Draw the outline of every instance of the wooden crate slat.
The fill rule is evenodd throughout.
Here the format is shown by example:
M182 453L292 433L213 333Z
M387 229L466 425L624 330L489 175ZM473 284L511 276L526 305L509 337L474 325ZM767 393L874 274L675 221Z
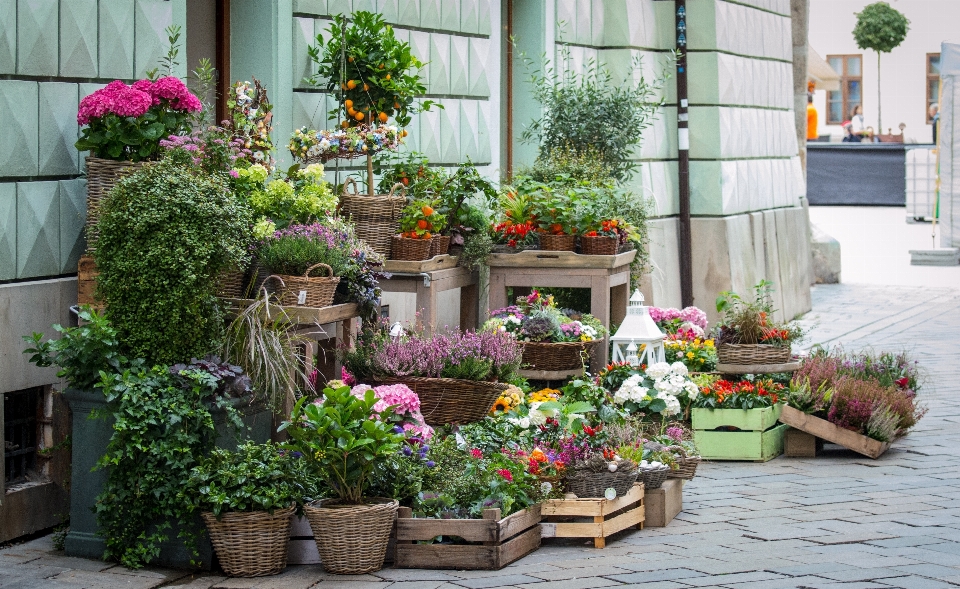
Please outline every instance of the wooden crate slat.
M633 250L615 255L584 255L571 252L536 250L527 250L522 252L507 254L494 253L487 257L487 265L495 267L574 268L586 268L609 269L622 267L630 264L636 256L637 252Z
M771 407L767 407L747 410L739 409L717 409L695 408L691 409L691 427L695 430L711 430L721 427L735 427L743 431L764 431L775 425L784 404L778 404Z
M443 520L428 518L398 518L397 523L397 540L408 541L418 541L429 540L437 536L446 535L455 535L471 542L494 542L498 540L497 522L492 520ZM454 529L447 522L456 521L457 525Z
M536 505L529 508L511 515L499 521L499 528L496 540L504 542L540 522L541 518L541 505Z
M642 485L634 485L627 494L611 501L601 498L594 498L554 500L548 500L542 506L542 516L602 516L613 513L643 498L644 489Z
M875 459L884 453L890 446L890 442L881 442L855 432L841 428L830 422L807 414L794 408L786 406L780 416L780 422L833 443L840 445L865 456Z
M601 525L603 531L602 535L605 537L623 530L629 527L635 526L645 521L645 505L640 505L608 520L604 521Z
M782 424L763 432L755 431L714 431L694 430L694 439L702 458L709 460L728 460L767 461L781 454L783 450L783 438L786 427Z
M538 549L541 543L541 531L538 524L523 533L514 537L500 546L497 565L498 569L507 565Z
M682 510L682 493L683 479L667 479L660 488L647 490L644 497L645 511L645 518L644 523L645 527L666 527Z
M385 272L394 273L414 273L416 274L453 268L457 266L458 261L458 257L447 254L442 254L426 260L418 261L392 260L385 260L383 268Z

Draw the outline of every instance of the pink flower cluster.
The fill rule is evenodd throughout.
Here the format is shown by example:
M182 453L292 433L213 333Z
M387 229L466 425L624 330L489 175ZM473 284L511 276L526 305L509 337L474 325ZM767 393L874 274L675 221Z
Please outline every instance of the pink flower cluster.
M425 439L431 438L433 434L433 429L425 423L420 407L420 401L418 395L404 384L384 385L373 387L363 384L359 384L352 387L351 394L359 398L363 398L368 390L373 390L377 399L372 411L379 413L384 411L391 406L395 406L393 410L394 414L402 418L401 428L405 431L411 431Z
M678 324L689 323L705 331L708 323L706 313L693 305L680 310L675 308L666 308L650 307L649 312L650 316L656 323L661 324L676 322Z
M202 105L199 99L188 90L181 80L170 75L154 82L145 79L139 80L130 86L119 80L115 80L106 86L83 98L79 106L77 118L79 124L85 125L108 114L115 114L122 117L141 117L153 106L162 105L165 101L168 108L188 112L201 111Z

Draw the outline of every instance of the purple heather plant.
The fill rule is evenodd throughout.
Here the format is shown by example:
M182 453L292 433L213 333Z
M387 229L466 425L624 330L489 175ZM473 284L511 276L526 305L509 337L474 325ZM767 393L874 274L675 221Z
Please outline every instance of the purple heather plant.
M451 332L427 337L417 334L401 338L377 338L373 344L377 346L371 354L371 369L378 377L399 376L413 376L475 380L509 380L520 364L522 351L515 339L504 333Z

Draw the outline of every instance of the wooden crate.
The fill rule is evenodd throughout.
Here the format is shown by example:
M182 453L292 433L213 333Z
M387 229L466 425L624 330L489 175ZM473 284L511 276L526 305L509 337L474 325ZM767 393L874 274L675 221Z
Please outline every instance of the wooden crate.
M102 310L104 305L94 297L97 285L97 277L99 273L94 260L92 256L82 256L79 261L78 266L78 304L83 305L90 305L96 309Z
M784 456L791 457L815 457L822 451L823 445L823 440L813 435L791 427L785 432L784 439Z
M604 548L608 536L631 527L642 529L645 521L644 486L638 482L626 495L612 500L594 498L588 499L567 499L549 500L543 504L542 513L546 522L541 523L542 537L573 538L593 538L595 548Z
M682 494L683 480L670 478L665 481L660 488L646 490L644 498L645 510L645 517L644 526L649 527L666 527L682 510Z
M427 260L417 261L393 260L385 260L383 268L385 272L394 273L413 273L417 274L456 267L458 263L458 257L446 254L442 254L433 257Z
M487 258L487 264L492 267L515 267L524 268L529 267L552 268L587 268L610 269L628 265L636 258L637 251L633 250L614 255L584 255L565 251L527 250L515 253L498 253L490 254Z
M532 552L540 546L541 538L541 505L536 505L501 519L501 509L488 509L483 511L483 519L451 519L413 518L411 509L403 507L399 508L396 529L397 540L394 555L394 566L401 568L478 570L498 570ZM430 540L438 536L457 536L467 544L421 544L417 542Z
M694 440L702 458L709 460L744 460L765 462L783 453L783 438L786 428L776 424L784 405L778 404L771 407L746 410L736 409L712 409L694 408L691 412L692 427L694 431Z
M842 446L865 456L875 459L884 453L890 446L890 442L881 442L855 432L847 430L825 420L807 414L791 407L785 406L779 418L782 423L822 439Z
M695 408L691 409L691 427L695 430L713 430L720 427L733 427L739 430L752 431L765 431L776 424L781 413L783 405L778 404L771 407L767 407L747 410L739 409L717 409Z

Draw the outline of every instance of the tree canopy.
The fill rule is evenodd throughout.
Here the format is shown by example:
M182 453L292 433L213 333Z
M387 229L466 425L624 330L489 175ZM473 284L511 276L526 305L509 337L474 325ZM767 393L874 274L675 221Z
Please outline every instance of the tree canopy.
M856 13L857 22L852 34L859 48L864 49L870 49L880 52L890 52L902 43L909 29L909 20L901 13L892 7L886 2L881 1L867 6L861 12Z

